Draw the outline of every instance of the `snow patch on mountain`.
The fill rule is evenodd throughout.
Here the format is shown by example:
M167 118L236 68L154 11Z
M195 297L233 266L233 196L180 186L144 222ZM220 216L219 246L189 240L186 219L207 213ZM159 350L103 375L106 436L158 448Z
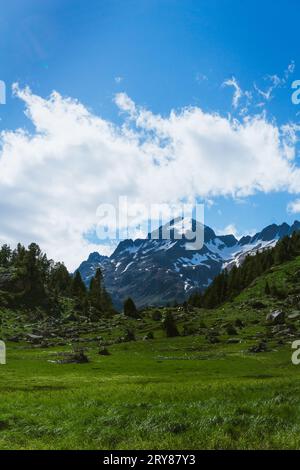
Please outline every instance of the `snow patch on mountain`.
M223 269L230 269L235 265L239 266L244 260L246 256L273 247L284 235L290 235L296 230L300 230L300 222L295 221L293 225L283 224L279 226L274 224L267 227L253 236L245 236L238 240L232 235L216 235L212 229L206 226L202 226L204 233L204 245L200 250L192 251L186 249L186 234L191 235L188 229L182 229L182 222L175 219L151 234L147 239L127 240L120 242L114 253L109 257L102 256L98 253L92 253L87 260L80 265L79 270L87 286L98 267L102 268L106 286L112 297L116 306L120 308L125 298L131 296L139 307L147 305L160 305L176 301L184 301L195 289L204 290L210 285L214 277L218 275ZM166 240L158 239L151 239L151 235L157 237L164 229L170 230L170 239ZM195 226L195 222L191 222L190 227ZM181 232L183 237L178 237Z

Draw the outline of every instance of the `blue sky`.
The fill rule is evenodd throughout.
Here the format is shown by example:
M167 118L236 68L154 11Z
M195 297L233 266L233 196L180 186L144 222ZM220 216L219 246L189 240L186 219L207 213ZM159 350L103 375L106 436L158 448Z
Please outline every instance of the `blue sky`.
M24 102L11 94L11 85L17 81L21 87L29 86L34 94L46 99L54 89L62 95L77 99L93 114L119 126L124 120L114 101L115 94L123 92L138 105L167 118L172 110L180 111L184 107L193 106L211 114L218 113L222 116L230 115L240 120L264 111L269 122L275 122L278 128L286 123L298 124L300 108L291 103L291 82L300 78L299 40L298 36L300 4L298 0L257 1L225 0L90 0L86 2L79 0L10 0L0 11L0 78L6 82L8 90L7 104L0 107L1 130L14 130L21 127L35 133L33 122L24 115ZM297 192L283 190L278 186L243 197L213 195L206 210L206 223L219 231L232 224L240 235L274 222L292 221L300 215L287 211L288 203L297 200ZM224 86L224 82L233 77L242 94L237 107L233 105L234 86ZM294 165L298 166L297 154L299 146L295 143ZM272 88L270 98L265 100L259 90L265 93ZM222 161L217 171L222 172L226 161ZM248 91L252 97L245 110ZM281 80L275 87L275 76ZM291 74L286 72L292 63Z

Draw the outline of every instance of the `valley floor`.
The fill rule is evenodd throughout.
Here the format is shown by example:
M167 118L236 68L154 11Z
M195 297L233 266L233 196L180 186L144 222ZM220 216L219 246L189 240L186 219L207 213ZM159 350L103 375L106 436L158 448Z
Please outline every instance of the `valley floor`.
M291 352L289 347L284 347L279 351L253 355L245 352L241 345L203 347L197 338L186 337L116 345L110 348L111 356L99 356L96 351L89 351L91 362L87 364L57 364L48 361L56 357L57 349L37 350L26 350L13 344L8 344L8 365L0 367L0 449L238 449L294 449L300 447L300 367L291 365Z
M7 365L0 366L0 449L259 449L300 449L300 367L291 364L292 342L300 337L300 258L274 268L267 274L258 279L235 299L212 311L194 308L187 312L176 308L174 315L181 337L165 338L160 319L167 309L145 311L141 320L132 320L120 315L95 324L85 321L81 324L64 319L30 324L22 312L1 311L1 337L7 341ZM79 364L60 363L75 340L84 350L90 362ZM282 324L268 324L265 317L276 308L286 313ZM279 299L265 293L266 282L285 290L285 297ZM124 342L122 335L129 328L134 330L136 341ZM99 350L104 344L109 351L109 356L99 355ZM155 338L145 340L145 335L153 332Z

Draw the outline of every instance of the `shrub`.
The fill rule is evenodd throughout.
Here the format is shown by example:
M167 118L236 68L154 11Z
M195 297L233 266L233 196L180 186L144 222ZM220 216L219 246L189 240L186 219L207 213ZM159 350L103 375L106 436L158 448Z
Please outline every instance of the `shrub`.
M162 326L166 333L166 336L169 337L174 337L179 336L179 333L177 328L176 323L173 316L169 311L164 317L162 321Z

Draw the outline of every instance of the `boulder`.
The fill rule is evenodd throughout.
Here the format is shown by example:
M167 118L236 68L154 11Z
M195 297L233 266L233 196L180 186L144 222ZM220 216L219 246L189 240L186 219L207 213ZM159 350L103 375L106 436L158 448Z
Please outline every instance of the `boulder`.
M75 352L74 353L69 355L70 356L61 362L66 364L69 363L83 364L81 363L88 363L89 361L88 357L87 357L83 351L84 350L80 350Z
M266 317L266 321L270 324L274 325L283 324L285 321L285 314L283 311L279 310L277 310L270 312Z
M32 343L37 344L42 343L40 342L44 339L43 336L39 335L32 334L28 333L26 336L27 340Z
M151 340L155 339L154 338L154 336L152 332L148 332L143 338L144 341Z
M296 319L300 318L300 314L299 312L295 312L291 314L288 316L288 319L292 320L296 320Z
M220 340L217 335L215 335L210 333L208 334L207 334L206 338L208 343L211 344L216 344L220 343Z
M110 353L106 347L101 347L99 351L99 355L105 356L109 356L110 354Z
M256 345L253 346L249 348L249 352L252 353L256 353L267 352L268 350L267 345L263 340Z
M239 338L229 338L226 343L229 344L239 344L241 342Z

